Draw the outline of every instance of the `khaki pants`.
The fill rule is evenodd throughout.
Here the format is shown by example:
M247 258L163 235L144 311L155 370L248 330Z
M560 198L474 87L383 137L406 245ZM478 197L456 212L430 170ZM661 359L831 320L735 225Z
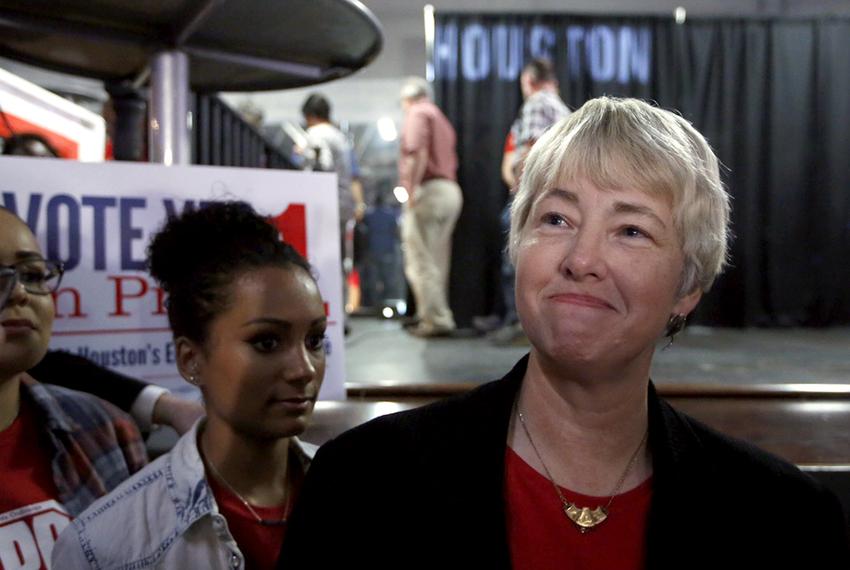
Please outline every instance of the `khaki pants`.
M405 273L412 289L417 308L417 316L425 326L453 329L455 325L452 311L449 307L447 295L451 256L452 234L463 203L461 190L457 183L446 179L433 179L424 183L415 190L415 205L405 209L402 221L402 241L404 249Z

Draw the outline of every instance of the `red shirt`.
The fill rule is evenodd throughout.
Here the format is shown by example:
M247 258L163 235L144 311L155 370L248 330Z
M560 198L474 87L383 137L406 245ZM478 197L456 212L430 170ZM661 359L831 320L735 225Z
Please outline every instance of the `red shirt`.
M439 108L432 102L426 99L414 101L406 112L401 134L400 147L402 158L423 148L428 150L428 162L424 173L422 182L438 178L455 181L458 162L456 151L456 134L454 128ZM412 174L407 171L407 161L399 160L399 179L401 184L412 191L410 179Z
M229 529L245 559L246 570L275 569L285 533L286 523L271 525L260 524L238 497L209 475L207 481L212 491L221 513L227 521ZM250 506L260 518L267 521L280 521L286 518L300 486L300 481L296 481L290 492L290 499L285 505L270 507Z
M58 500L58 492L52 477L51 458L45 455L40 439L42 431L38 424L39 419L32 403L23 396L18 416L8 428L0 432L0 533L0 570L7 570L11 568L48 568L52 549L60 532L67 526L71 518Z
M508 537L513 567L519 569L552 570L616 570L643 569L645 565L647 520L652 490L652 477L637 487L615 498L609 510L609 517L598 526L583 535L564 513L560 501L549 479L537 472L509 447L506 447L506 496ZM594 497L582 495L561 487L564 497L582 507L594 507L607 504L609 497Z

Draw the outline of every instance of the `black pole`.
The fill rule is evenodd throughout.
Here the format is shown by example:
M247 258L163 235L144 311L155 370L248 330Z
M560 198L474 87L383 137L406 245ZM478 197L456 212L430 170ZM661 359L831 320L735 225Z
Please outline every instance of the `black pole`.
M106 110L105 115L107 122L107 131L112 140L113 148L113 155L115 160L135 161L146 161L146 121L147 101L142 91L128 83L119 83L115 82L104 85L110 97L112 111Z

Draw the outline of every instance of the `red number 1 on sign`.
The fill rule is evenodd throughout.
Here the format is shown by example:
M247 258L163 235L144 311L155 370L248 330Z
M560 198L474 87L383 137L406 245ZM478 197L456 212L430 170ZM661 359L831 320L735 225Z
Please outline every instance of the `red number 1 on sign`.
M291 203L281 214L270 218L270 220L280 233L285 241L291 245L306 259L308 259L307 234L306 231L306 208L304 204Z

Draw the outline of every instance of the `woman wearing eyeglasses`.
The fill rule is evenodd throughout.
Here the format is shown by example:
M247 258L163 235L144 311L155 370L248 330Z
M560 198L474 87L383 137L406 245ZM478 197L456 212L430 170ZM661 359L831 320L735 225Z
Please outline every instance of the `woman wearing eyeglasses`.
M58 286L62 274L60 265L44 259L36 240L26 225L8 210L0 208L0 274L9 290L8 297L0 308L0 473L0 568L48 568L55 538L67 524L97 498L107 493L146 463L145 449L138 431L130 418L109 404L89 395L35 382L27 373L46 353L51 334L54 310L51 294Z
M4 307L12 290L16 283L16 272L14 268L6 267L2 267L0 270L0 310Z

